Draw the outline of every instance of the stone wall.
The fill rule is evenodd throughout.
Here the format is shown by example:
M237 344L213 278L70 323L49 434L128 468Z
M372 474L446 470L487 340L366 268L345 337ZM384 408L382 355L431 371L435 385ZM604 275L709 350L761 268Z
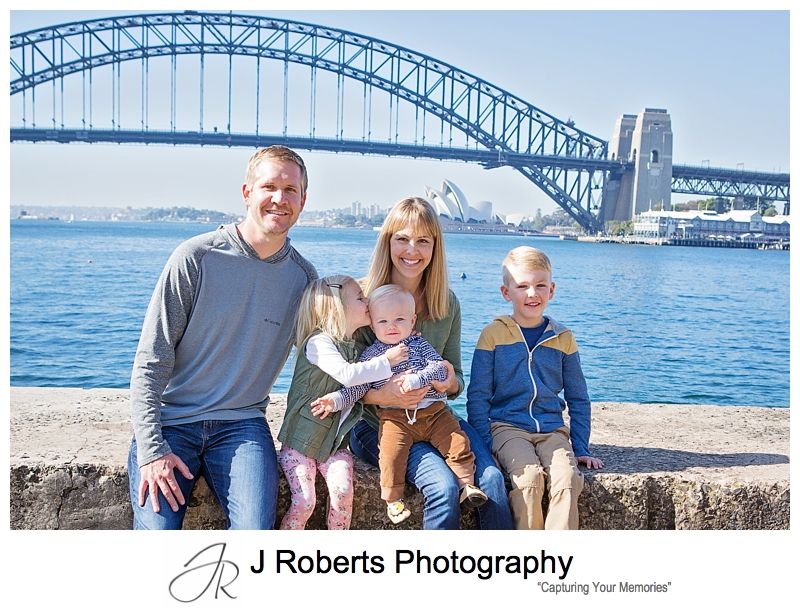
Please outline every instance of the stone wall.
M581 529L789 529L789 409L682 405L594 403L592 452L606 463L602 471L585 471L586 485L579 502ZM129 529L131 522L126 461L131 434L127 391L54 388L11 388L10 414L11 432L10 485L12 529ZM413 517L397 527L388 522L380 499L377 470L356 460L353 529L419 529L422 515L421 495L410 487L406 490ZM224 528L223 514L201 479L189 502L185 527L196 529ZM278 431L286 397L277 394L266 415L274 434ZM325 489L318 479L318 506L308 528L324 528ZM277 513L281 516L288 505L288 489L282 479ZM475 515L467 510L462 517L462 528L475 528Z

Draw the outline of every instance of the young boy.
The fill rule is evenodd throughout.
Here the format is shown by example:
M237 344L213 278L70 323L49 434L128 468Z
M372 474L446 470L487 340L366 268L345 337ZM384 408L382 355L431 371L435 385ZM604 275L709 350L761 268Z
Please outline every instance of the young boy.
M482 331L473 358L467 400L468 420L491 449L503 470L509 474L512 486L509 498L517 529L578 529L577 499L583 487L583 477L578 468L579 462L590 468L602 468L602 461L591 456L588 445L590 430L590 402L573 332L543 314L555 291L549 258L538 249L522 246L510 250L503 262L503 284L500 289L504 299L512 303L513 315L498 317ZM542 504L545 479L549 479L549 509L545 519ZM565 401L569 410L570 426L564 424L562 413Z
M440 452L459 481L461 503L477 507L488 501L485 493L474 485L475 460L467 436L462 432L456 419L447 406L445 393L440 393L431 388L415 409L391 408L379 409L379 461L381 484L381 498L387 502L387 514L392 523L400 523L411 515L402 497L410 447L414 442L427 441ZM447 368L441 364L442 358L424 337L412 334L416 319L414 297L398 285L388 284L373 291L369 296L371 327L376 336L376 341L364 350L359 360L366 361L380 356L392 347L401 343L408 347L408 360L392 367L392 373L406 373L401 384L404 390L417 389L430 385L431 380L445 381L447 377ZM378 382L343 388L322 397L311 403L313 415L321 417L352 405L363 397L369 389L382 387L386 380Z

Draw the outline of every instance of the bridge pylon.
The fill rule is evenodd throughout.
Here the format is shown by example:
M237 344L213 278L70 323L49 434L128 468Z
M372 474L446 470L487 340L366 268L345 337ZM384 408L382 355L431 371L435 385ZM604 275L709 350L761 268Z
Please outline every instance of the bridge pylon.
M671 205L672 165L672 145L673 141L670 116L665 109L646 108L637 115L622 114L616 122L609 148L610 158L621 162L619 170L610 172L604 188L601 218L602 222L631 220L637 214L659 205L667 211Z

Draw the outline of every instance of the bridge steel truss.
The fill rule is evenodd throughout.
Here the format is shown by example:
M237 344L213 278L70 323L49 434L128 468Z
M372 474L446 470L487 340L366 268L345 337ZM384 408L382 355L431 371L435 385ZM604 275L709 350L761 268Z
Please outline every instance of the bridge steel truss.
M11 124L11 141L157 143L254 147L280 143L302 149L479 162L487 168L511 166L539 187L588 232L601 232L603 184L631 168L629 162L608 160L608 143L565 122L506 91L452 65L404 47L356 33L313 24L247 15L191 12L144 14L72 22L11 35L11 97L20 99L22 126ZM789 201L789 175L674 165L672 192L754 198ZM204 124L204 65L208 56L227 56L227 127L221 132ZM198 130L180 130L176 128L177 57L199 55ZM231 130L234 108L233 75L235 55L255 59L255 96L254 129L246 134ZM310 119L307 135L288 132L289 84L288 65L302 65L310 70L310 89L307 93ZM267 91L261 83L262 59L283 67L282 133L264 133L259 98L277 95L273 82ZM315 112L318 106L317 75L319 70L336 76L335 138L317 135ZM169 77L170 119L168 129L153 128L150 118L151 88L162 95L165 83L150 75L150 61L158 58L172 62ZM98 86L93 84L93 70L111 67L111 129L96 126ZM360 135L345 129L345 82L354 82L361 88L363 115ZM82 74L80 127L65 126L65 77ZM141 98L132 101L123 95L121 66L140 62ZM137 129L122 125L122 104L140 104ZM389 117L391 133L382 139L372 132L380 112ZM413 136L400 138L401 105L413 118ZM44 96L50 112L48 129L37 126L36 113L42 106ZM374 101L388 100L388 108L379 108ZM439 127L438 141L428 135Z
M248 56L309 66L313 77L317 70L332 72L339 80L352 79L363 84L365 108L371 105L373 89L388 93L390 115L398 122L401 102L412 103L421 138L414 141L370 141L370 128L360 140L342 132L341 90L337 95L337 144L324 143L328 150L374 149L390 155L430 156L434 147L425 141L426 121L436 118L442 123L439 145L442 157L469 161L482 156L485 167L511 166L537 185L587 230L594 232L602 228L592 210L600 206L595 194L601 192L607 149L606 141L587 133L492 84L447 63L391 43L347 31L312 24L246 15L189 12L133 15L69 23L11 35L11 95L30 95L33 100L23 100L22 128L12 128L12 139L65 141L72 132L76 140L96 141L91 115L92 91L84 87L84 106L90 109L82 129L70 130L63 125L64 77L77 73L89 74L99 67L141 60L144 80L150 58L191 54L200 55ZM26 108L35 108L35 91L47 84L52 90L52 130L36 128L34 109L25 116ZM142 100L142 117L140 130L122 129L117 106L111 130L121 142L150 141L146 117L146 100ZM200 90L200 133L210 141L250 145L254 138L231 133L212 135L202 124L203 94ZM170 128L172 142L197 139L197 131L181 134ZM294 138L299 148L308 148L315 143L313 124L308 138ZM453 131L462 133L464 148L452 147ZM288 138L285 119L288 91L284 91L284 132L277 142ZM228 89L228 115L232 110L230 85ZM312 82L312 105L317 103ZM116 93L112 104L121 104ZM58 126L59 104L62 122Z
M790 202L790 175L786 173L773 173L717 168L677 165L673 165L673 173L671 190L675 193L696 194L721 197L742 197L747 200L764 202L781 201Z

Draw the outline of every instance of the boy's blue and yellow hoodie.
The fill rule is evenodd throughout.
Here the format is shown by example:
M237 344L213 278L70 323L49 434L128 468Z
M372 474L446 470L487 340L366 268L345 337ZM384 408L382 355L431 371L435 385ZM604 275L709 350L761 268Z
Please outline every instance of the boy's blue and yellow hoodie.
M590 417L591 407L585 379L581 367L577 344L571 331L551 318L546 317L547 326L533 350L529 351L520 327L510 316L500 316L485 327L481 334L473 356L470 380L467 393L467 407L468 421L478 432L488 447L493 447L489 423L496 422L508 423L530 432L549 433L564 425L562 412L566 406L569 410L571 443L576 456L589 456ZM559 395L563 391L563 400Z

